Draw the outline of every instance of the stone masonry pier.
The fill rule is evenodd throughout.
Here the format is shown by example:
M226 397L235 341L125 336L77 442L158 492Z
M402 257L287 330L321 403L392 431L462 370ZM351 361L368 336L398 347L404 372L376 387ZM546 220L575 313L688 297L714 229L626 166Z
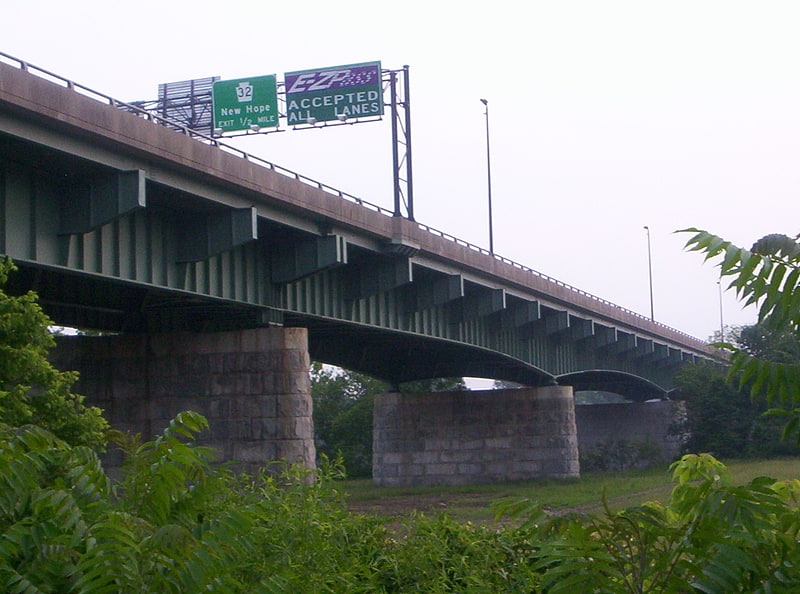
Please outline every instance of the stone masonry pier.
M238 470L253 471L276 460L316 467L306 329L274 327L230 332L117 335L95 337L81 336L61 337L51 359L59 369L80 371L80 379L73 391L87 396L87 403L101 407L113 428L138 433L146 440L158 435L178 412L188 410L198 411L209 419L210 429L199 436L198 443L218 449L222 461L234 461ZM111 455L107 461L110 467L120 463Z
M567 386L503 390L446 392L416 394L390 393L376 397L374 413L373 478L379 486L431 485L455 485L543 478L570 478L579 476L578 443L572 387Z

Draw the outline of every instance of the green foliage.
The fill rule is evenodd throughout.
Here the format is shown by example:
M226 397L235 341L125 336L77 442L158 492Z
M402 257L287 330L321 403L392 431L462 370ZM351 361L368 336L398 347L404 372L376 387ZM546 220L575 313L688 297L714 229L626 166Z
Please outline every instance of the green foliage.
M371 476L373 409L375 395L387 392L389 387L385 383L365 375L345 370L325 366L315 361L311 369L311 378L316 449L318 453L332 459L341 454L349 476Z
M582 472L589 472L598 471L603 472L612 471L617 472L637 468L648 468L663 461L661 449L654 443L647 441L633 441L622 439L618 440L609 438L593 446L591 453L581 457L580 463Z
M686 451L709 451L722 458L766 457L797 454L798 450L795 445L782 440L782 426L778 419L764 415L767 408L763 400L751 398L748 391L737 387L736 378L729 378L727 372L717 366L705 363L682 367L674 378L682 400L686 403L687 413L685 425L679 429L689 435L686 445ZM796 340L789 336L780 337L776 340L758 324L742 328L731 336L735 346L754 356L789 360L795 356Z
M425 392L458 391L468 389L463 378L434 378L427 380L422 380L406 382L399 386L399 390L406 393Z
M685 449L690 452L705 451L712 452L717 456L724 458L744 457L748 452L751 442L754 424L764 410L751 400L745 392L739 390L727 380L726 371L710 364L699 363L691 366L684 366L675 376L676 385L679 389L680 397L686 404L686 426L680 429L689 434Z
M382 592L476 593L516 592L538 592L539 574L530 562L536 546L529 538L530 531L514 529L499 531L470 524L456 523L444 514L433 518L415 516L404 525L405 538L388 541L384 563L381 568L379 584Z
M0 509L0 588L4 592L170 592L231 591L238 584L232 569L245 549L242 539L252 524L248 507L216 505L227 496L224 480L214 481L215 473L208 473L206 452L185 443L177 437L190 438L205 421L193 412L180 414L159 439L140 448L135 463L128 466L121 488L113 488L95 453L86 447L73 447L39 427L12 428L0 426L0 474L3 488Z
M0 591L13 593L244 592L484 593L507 592L708 592L793 592L800 581L800 513L800 482L758 478L743 486L732 485L725 466L708 454L686 456L672 466L675 487L668 504L649 503L618 511L592 515L552 516L530 501L503 502L496 511L521 519L502 529L461 524L445 516L415 516L389 530L382 519L348 513L337 480L344 474L339 461L324 462L316 474L296 466L239 478L212 464L209 452L192 442L207 423L196 413L182 413L153 442L126 441L129 458L119 484L111 483L91 448L71 446L42 428L0 426Z
M98 449L105 445L104 434L108 427L99 408L85 406L84 397L71 393L71 387L77 379L77 373L57 371L47 360L48 351L56 344L48 329L51 322L38 305L36 295L30 292L18 297L8 295L2 288L15 268L10 259L0 259L0 422L13 426L36 424L49 430L62 439L74 445L86 445Z
M686 242L688 250L705 252L705 259L719 258L720 276L731 278L729 286L745 304L758 306L758 322L763 331L776 337L789 336L796 338L800 335L800 246L796 239L776 234L767 236L756 242L750 250L744 249L707 232L695 229L686 229L693 236ZM730 375L738 378L741 389L747 387L753 397L763 396L771 408L770 413L786 419L785 434L789 435L800 428L800 361L789 362L764 358L732 345L725 346L732 351Z
M686 455L672 466L676 486L668 505L651 503L597 516L552 518L531 502L506 502L498 507L498 512L529 516L524 525L533 531L532 540L540 543L533 565L541 574L542 591L550 593L581 591L623 593L697 591L711 593L752 592L792 593L800 581L800 553L795 545L800 525L797 503L800 492L800 481L778 482L761 477L744 486L731 486L725 466L710 455Z

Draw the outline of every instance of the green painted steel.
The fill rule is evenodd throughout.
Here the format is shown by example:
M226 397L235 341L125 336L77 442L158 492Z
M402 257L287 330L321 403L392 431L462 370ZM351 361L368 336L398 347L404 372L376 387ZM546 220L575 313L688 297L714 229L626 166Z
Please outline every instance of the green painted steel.
M35 289L55 323L124 332L211 331L279 324L308 327L311 356L393 381L468 374L543 386L571 373L577 382L598 382L604 372L609 382L632 382L642 395L655 396L672 386L673 372L683 364L712 356L706 346L569 287L464 246L412 222L347 201L324 188L259 167L248 161L108 106L99 105L67 89L40 88L22 75L16 94L6 96L0 87L0 253L14 258L21 270L12 282L17 290ZM20 117L27 107L5 112L3 103L25 95L29 103L49 100L69 112L55 119L50 112ZM320 74L308 72L305 82Z
M0 251L23 264L88 275L92 277L160 291L149 293L134 308L118 303L76 303L74 321L90 325L100 319L113 326L115 317L99 318L91 311L118 308L131 328L168 330L194 324L201 318L209 329L227 327L215 317L237 318L233 325L250 326L308 317L461 343L498 353L554 376L594 369L607 369L643 377L661 386L670 388L673 371L684 362L681 357L670 359L667 344L654 349L652 340L621 333L610 349L592 347L591 321L581 320L584 329L571 331L570 317L563 311L516 306L516 321L504 322L511 315L503 290L470 285L462 298L462 291L441 291L434 300L434 282L415 286L412 273L405 274L402 260L389 259L390 268L378 267L375 259L359 271L337 259L336 251L310 252L298 246L315 246L319 238L274 239L274 228L229 243L216 254L208 250L203 233L197 259L186 259L186 229L205 229L207 221L220 221L220 212L209 213L185 200L179 210L169 205L174 193L148 181L146 185L147 205L118 209L114 218L79 231L65 232L62 214L74 194L59 178L5 158L0 169L0 204L3 224L0 230ZM352 292L353 279L364 282L364 271L375 273L378 269L391 271L389 277L362 295ZM283 273L276 278L276 255L297 260L299 268L282 266ZM97 175L107 183L109 172L99 171ZM441 288L446 276L432 276ZM132 324L129 317L138 314L140 322ZM421 300L418 287L426 287ZM82 305L87 313L80 319Z

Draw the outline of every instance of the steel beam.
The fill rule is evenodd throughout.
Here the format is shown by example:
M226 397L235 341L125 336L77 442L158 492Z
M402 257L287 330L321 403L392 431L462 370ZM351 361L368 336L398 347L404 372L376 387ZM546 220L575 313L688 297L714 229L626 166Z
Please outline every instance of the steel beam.
M461 317L462 321L486 316L504 310L506 306L506 292L502 289L488 289L464 297L461 304Z
M413 276L411 259L402 257L396 257L372 260L360 266L349 266L345 274L345 286L344 299L351 301L368 298L374 295L400 287L413 281Z
M582 340L592 337L594 330L592 320L587 319L572 315L569 315L569 325L570 329L569 333L572 340Z
M195 262L205 260L212 256L235 248L258 239L256 222L257 213L255 207L238 209L231 209L222 213L190 219L179 229L180 241L178 248L178 262Z
M302 242L279 246L271 255L271 279L274 284L282 284L291 282L330 268L342 265L347 263L347 244L344 237L337 235L329 235Z
M416 281L411 285L409 294L406 300L404 313L411 313L428 309L454 301L464 296L464 278L460 275L445 275L436 277L433 281Z
M59 233L64 234L80 234L89 232L123 216L146 206L145 187L145 173L142 169L98 176L86 184L80 184L70 189L60 204L60 224Z

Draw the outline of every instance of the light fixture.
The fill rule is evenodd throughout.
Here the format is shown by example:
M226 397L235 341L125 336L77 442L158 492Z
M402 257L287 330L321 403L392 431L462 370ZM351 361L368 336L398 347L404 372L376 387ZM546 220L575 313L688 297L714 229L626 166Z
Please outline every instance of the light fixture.
M310 116L306 119L306 123L313 126L316 122L317 121L315 117L311 116Z
M348 119L348 116L345 114L337 114L337 117L339 121L344 122Z
M223 130L220 128L214 128L213 131L213 135L216 136L222 136L223 134Z
M256 124L251 124L249 127L251 131L256 132L257 132L260 130L260 126Z

